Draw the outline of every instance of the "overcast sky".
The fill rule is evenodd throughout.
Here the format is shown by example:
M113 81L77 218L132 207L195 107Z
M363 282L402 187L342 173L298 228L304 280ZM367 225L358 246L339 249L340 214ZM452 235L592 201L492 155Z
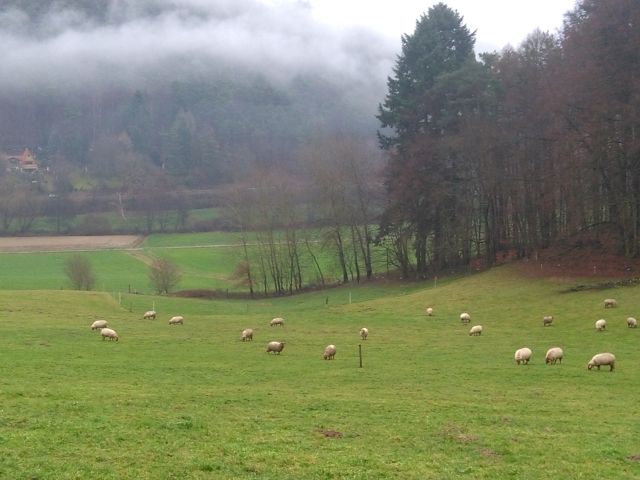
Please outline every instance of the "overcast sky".
M0 76L0 86L22 89L50 84L91 87L106 80L135 86L150 78L166 77L168 73L189 71L195 68L217 68L226 62L247 67L278 80L286 80L300 74L316 74L337 82L343 80L357 90L375 90L378 96L400 50L400 35L413 33L416 21L436 2L428 0L150 0L111 0L106 23L98 24L92 19L72 10L53 9L37 26L36 35L26 16L17 8L4 8L0 0L0 56L3 60L3 70L12 74ZM574 7L574 0L446 0L447 4L460 13L469 29L476 32L477 52L499 50L508 44L517 47L527 35L537 28L553 33L561 27L564 13ZM162 15L148 16L142 12L149 1L162 7Z
M516 47L536 28L553 33L562 26L563 14L575 7L575 0L439 0L461 13L468 28L477 32L477 51L482 52L501 49L508 44ZM325 23L341 27L347 27L356 25L368 27L390 37L398 39L404 33L412 33L417 19L438 1L426 0L306 0L312 10L315 17ZM264 0L272 3L292 1L296 0Z

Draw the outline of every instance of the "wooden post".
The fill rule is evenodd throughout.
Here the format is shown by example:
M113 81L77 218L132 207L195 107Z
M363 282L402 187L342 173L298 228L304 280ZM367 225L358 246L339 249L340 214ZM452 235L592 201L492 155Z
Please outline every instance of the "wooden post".
M363 367L362 362L362 345L360 344L358 345L359 349L359 368L361 368Z

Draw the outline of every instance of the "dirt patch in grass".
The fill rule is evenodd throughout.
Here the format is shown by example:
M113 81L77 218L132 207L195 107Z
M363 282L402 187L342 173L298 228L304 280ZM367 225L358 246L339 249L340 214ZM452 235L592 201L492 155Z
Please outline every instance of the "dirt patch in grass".
M454 424L447 424L441 431L439 435L444 438L465 444L476 442L479 438L475 435L471 434L464 430L461 426Z
M341 438L343 437L343 433L335 430L329 429L317 429L316 431L322 434L324 437L329 438Z
M32 237L0 237L0 252L11 253L45 252L52 251L56 252L61 251L88 251L108 249L126 249L135 248L141 244L145 237L137 235L104 235L102 236L54 236Z
M491 458L499 457L500 455L496 452L491 449L487 448L484 448L480 450L480 454L484 457Z
M632 455L627 458L632 461L640 462L640 454L635 454L637 455Z

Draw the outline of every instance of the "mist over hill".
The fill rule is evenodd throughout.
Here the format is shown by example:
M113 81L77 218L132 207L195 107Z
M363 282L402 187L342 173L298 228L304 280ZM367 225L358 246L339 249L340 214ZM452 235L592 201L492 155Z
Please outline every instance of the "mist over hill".
M296 148L315 136L338 132L372 140L377 126L374 114L384 95L386 76L390 71L398 45L391 45L370 30L336 30L315 21L305 3L268 5L254 0L225 0L213 2L201 0L49 0L7 0L0 7L0 42L5 74L0 77L0 151L14 151L28 145L44 164L67 163L91 169L101 175L114 175L119 157L135 155L137 160L159 166L192 182L223 182L247 164L278 162L285 165L291 162Z

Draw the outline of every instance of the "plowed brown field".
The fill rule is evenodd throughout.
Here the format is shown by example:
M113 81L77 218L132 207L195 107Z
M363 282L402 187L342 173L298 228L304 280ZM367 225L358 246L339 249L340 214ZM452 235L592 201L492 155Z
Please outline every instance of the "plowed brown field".
M106 235L104 236L56 236L34 237L6 237L0 238L0 252L31 252L54 251L80 251L110 249L121 249L134 248L142 242L143 237L135 235Z

